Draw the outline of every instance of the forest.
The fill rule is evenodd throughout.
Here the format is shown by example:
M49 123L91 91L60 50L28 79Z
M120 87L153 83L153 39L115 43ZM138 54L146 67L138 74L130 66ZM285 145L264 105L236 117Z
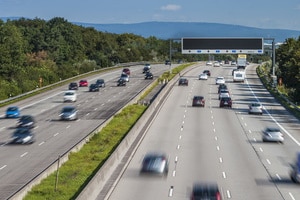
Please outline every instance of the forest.
M47 21L38 18L32 19L21 18L17 20L0 21L0 100L1 100L31 91L41 86L45 86L78 75L98 69L111 67L120 63L137 62L162 63L170 58L170 51L172 62L183 61L183 62L204 61L209 59L209 55L189 55L181 53L181 43L177 41L159 39L154 36L146 38L130 33L118 34L103 32L96 30L92 27L84 27L73 24L63 18L57 17ZM276 50L276 56L279 67L277 71L277 75L286 77L284 80L286 86L294 99L300 99L299 74L299 68L300 40L288 39L286 43ZM235 55L215 55L214 60L235 60ZM264 61L270 59L269 55L255 56L251 56L251 62ZM295 70L298 70L295 77Z

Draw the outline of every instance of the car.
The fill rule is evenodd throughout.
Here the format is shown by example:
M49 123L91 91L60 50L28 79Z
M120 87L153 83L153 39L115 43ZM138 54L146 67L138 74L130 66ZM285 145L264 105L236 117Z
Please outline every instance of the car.
M269 127L265 128L262 132L262 141L265 142L278 142L283 144L284 140L284 137L279 128L273 127Z
M225 60L224 63L225 64L229 64L229 60Z
M232 77L234 75L235 71L240 71L237 69L233 69L232 72Z
M189 82L187 78L181 77L179 80L178 86L179 85L180 86L185 85L183 86L188 86L188 82Z
M229 90L227 89L221 89L219 92L219 100L224 97L230 97Z
M126 81L125 80L120 78L117 82L117 86L126 86Z
M146 73L150 71L151 67L151 65L149 64L145 64L143 69L143 73Z
M98 87L105 87L106 85L105 84L105 80L103 79L97 79L96 84L100 86Z
M203 70L205 71L201 72L207 74L207 76L211 76L211 74L210 70Z
M130 73L130 69L128 68L123 68L122 73L123 74L127 74L129 77Z
M219 84L218 89L218 95L222 89L228 89L226 84Z
M65 92L64 95L63 101L66 102L76 102L77 100L77 93L73 90L69 90Z
M123 79L124 81L129 82L129 75L124 73L122 73L120 77L120 79Z
M208 80L208 75L205 73L203 73L199 75L199 80Z
M95 83L91 84L89 87L89 91L91 92L95 92L100 90L99 87L99 85Z
M78 90L78 86L77 82L71 82L69 85L69 90Z
M258 114L262 115L263 113L263 107L261 103L257 102L251 102L249 105L249 109L248 113L251 114Z
M198 106L201 107L205 107L205 98L202 96L195 96L193 97L192 106L194 107Z
M27 128L18 128L13 132L12 137L11 145L12 144L31 144L35 142L35 137L31 130Z
M80 80L79 83L79 87L88 87L88 81L86 80Z
M78 112L75 106L67 106L63 107L59 115L60 119L63 120L76 120L78 119L77 112Z
M145 79L153 79L153 74L150 72L146 72L145 77Z
M219 189L217 183L211 183L201 182L197 182L199 183L194 183L193 186L190 198L192 200L222 200L222 197Z
M35 124L36 122L33 116L31 115L22 115L19 119L17 123L17 128L25 128L30 129L35 127Z
M216 83L217 85L221 84L225 84L225 78L223 77L217 77L216 79Z
M237 64L236 61L231 61L231 65L236 65Z
M208 66L212 66L214 64L210 61L207 61L206 64Z
M291 180L295 183L300 183L300 152L297 152L296 154L296 158L293 162L293 163L290 164L291 169L289 175L290 173L290 176Z
M6 118L16 118L20 117L20 111L18 107L16 106L11 106L7 108L6 111L6 115L5 113Z
M169 60L165 60L165 65L171 65L171 61Z
M222 97L220 100L219 107L228 107L232 108L232 101L231 97Z
M219 61L215 61L213 64L214 67L220 67L221 65Z
M142 162L142 166L140 172L142 174L150 174L155 175L166 176L168 175L169 165L168 157L163 153L147 153L144 158Z

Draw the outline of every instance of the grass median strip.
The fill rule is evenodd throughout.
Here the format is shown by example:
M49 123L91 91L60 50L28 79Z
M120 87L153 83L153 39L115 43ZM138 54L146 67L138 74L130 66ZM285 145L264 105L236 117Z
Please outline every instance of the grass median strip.
M77 195L99 169L122 140L124 138L131 128L146 109L146 106L140 105L129 105L121 112L115 116L107 126L102 129L99 133L94 135L88 143L88 145L84 145L81 150L75 153L71 153L67 162L66 162L60 167L57 182L56 179L56 173L53 173L36 186L26 195L25 200L50 200L54 199L58 200L75 199Z

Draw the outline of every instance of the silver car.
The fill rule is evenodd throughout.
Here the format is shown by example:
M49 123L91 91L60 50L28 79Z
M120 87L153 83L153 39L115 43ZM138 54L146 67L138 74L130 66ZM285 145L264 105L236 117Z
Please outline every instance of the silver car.
M60 115L59 115L61 120L77 120L78 116L77 118L77 110L75 106L66 106L62 108Z
M269 127L267 127L262 133L262 141L265 142L276 142L283 143L284 141L284 137L279 128Z
M249 104L249 109L248 113L251 114L258 114L262 115L263 113L263 107L261 103L257 102L253 102Z
M167 176L168 172L168 159L166 155L162 153L147 153L142 162L141 174L147 174L158 175Z

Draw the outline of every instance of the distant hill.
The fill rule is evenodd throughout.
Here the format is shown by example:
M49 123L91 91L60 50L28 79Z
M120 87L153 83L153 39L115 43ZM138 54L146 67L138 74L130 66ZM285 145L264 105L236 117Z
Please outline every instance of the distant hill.
M132 33L147 38L151 36L154 36L160 39L180 38L185 37L256 37L271 38L275 38L275 42L284 42L288 38L298 38L300 35L300 31L280 29L264 29L244 26L236 25L224 24L216 23L194 22L149 22L126 24L102 24L84 23L72 22L72 23L86 27L93 27L99 31L119 34L126 33Z
M73 22L69 22L71 23L85 27L92 27L99 31L111 33L121 34L126 33L132 33L147 38L151 36L161 39L179 38L186 37L256 37L271 38L275 38L275 42L284 42L288 38L295 38L297 39L300 35L300 31L283 29L266 29L250 27L238 25L225 24L217 23L195 22L147 22L127 24L99 24L91 23ZM16 20L21 17L0 17L3 21L12 20Z

